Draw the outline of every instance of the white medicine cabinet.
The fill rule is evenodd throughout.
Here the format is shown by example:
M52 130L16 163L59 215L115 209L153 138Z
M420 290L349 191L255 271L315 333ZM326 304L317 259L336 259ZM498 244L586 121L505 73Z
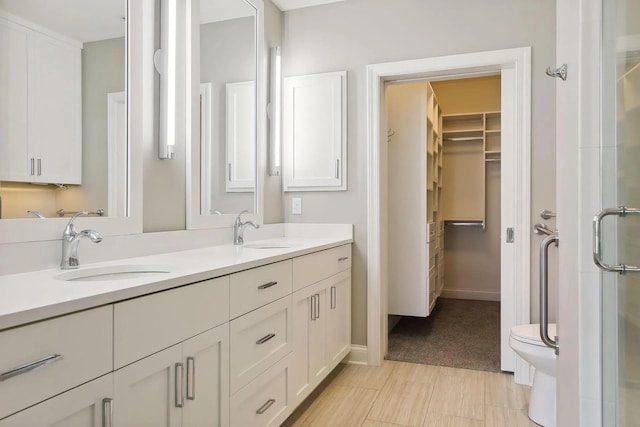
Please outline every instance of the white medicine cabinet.
M347 75L346 71L291 77L285 78L283 86L283 183L284 191L342 191L347 189L347 114L346 105Z

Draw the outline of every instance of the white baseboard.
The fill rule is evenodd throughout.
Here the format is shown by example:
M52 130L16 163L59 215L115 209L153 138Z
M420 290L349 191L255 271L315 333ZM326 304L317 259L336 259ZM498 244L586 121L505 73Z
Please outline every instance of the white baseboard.
M442 290L441 297L445 298L460 299L474 300L491 301L501 301L501 296L500 292L477 291L473 290L466 290L446 289L446 288Z
M344 363L351 364L364 365L368 365L368 351L367 346L357 345L352 345L351 351L344 360Z

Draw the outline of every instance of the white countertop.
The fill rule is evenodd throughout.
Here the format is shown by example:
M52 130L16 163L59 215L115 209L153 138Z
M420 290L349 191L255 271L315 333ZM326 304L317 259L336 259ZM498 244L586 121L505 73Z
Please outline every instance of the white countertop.
M55 278L66 271L58 269L51 269L11 275L0 276L0 330L86 309L229 274L353 242L352 239L335 237L323 238L302 238L285 237L251 242L246 245L265 244L288 246L284 248L257 249L243 246L226 245L99 263L83 265L77 271L103 266L124 265L149 265L151 269L162 269L170 272L165 274L156 274L133 279L96 281L63 281Z

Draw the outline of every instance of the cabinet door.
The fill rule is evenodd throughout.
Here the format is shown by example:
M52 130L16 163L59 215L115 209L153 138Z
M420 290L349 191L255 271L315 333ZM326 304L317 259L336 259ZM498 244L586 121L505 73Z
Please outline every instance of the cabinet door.
M115 403L114 410L114 426L122 427L126 426L137 427L181 427L181 415L180 402L185 402L182 389L184 370L184 365L179 365L182 358L182 344L178 344L118 370L114 374Z
M35 158L35 176L30 180L34 182L46 182L70 184L81 184L81 58L80 48L31 31L29 37L29 62L28 73L29 103L28 112L30 158Z
M327 306L327 350L330 368L336 367L351 350L351 269L332 277L333 282L328 289Z
M229 325L225 324L183 342L183 358L185 362L185 402L183 412L183 427L227 427L229 423Z
M50 399L32 407L0 421L0 427L98 427L103 426L102 412L108 409L108 404L103 400L113 398L113 377L111 373Z
M309 395L312 390L322 379L327 372L326 341L326 316L325 304L326 288L323 281L315 285L305 288L293 294L293 337L294 349L293 365L291 369L292 379L291 389L294 394L293 400L295 406Z
M284 170L283 183L285 191L333 191L346 190L346 79L347 75L345 71L285 78L283 89L283 154Z
M28 181L30 173L28 155L27 128L27 70L28 64L27 53L28 39L27 32L24 28L4 20L0 18L0 101L0 153L0 180L13 181Z

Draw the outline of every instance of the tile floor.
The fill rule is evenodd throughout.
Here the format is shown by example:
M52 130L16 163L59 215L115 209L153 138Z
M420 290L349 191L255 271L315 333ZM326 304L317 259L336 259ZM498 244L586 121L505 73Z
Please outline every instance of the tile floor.
M513 375L390 361L385 361L380 367L373 367L358 365L341 365L289 418L283 425L287 427L451 427L528 427L537 425L529 420L526 414L530 388L514 384Z

